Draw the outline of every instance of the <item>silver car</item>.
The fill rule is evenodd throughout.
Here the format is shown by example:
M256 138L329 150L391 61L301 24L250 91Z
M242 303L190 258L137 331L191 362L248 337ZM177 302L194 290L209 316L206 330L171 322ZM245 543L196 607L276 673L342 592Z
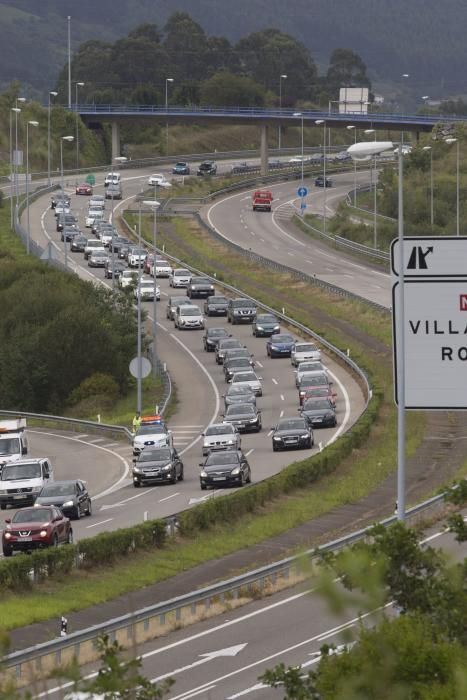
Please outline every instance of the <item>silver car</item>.
M246 386L250 387L256 396L263 396L262 386L261 382L262 378L257 376L254 371L243 371L235 373L229 381L233 386Z
M319 361L321 358L321 351L315 343L307 342L296 342L292 350L291 355L291 364L296 367L301 361L315 360Z
M189 305L193 303L191 300L184 296L180 296L169 296L166 309L166 317L170 320L174 320L176 310L179 305Z
M98 250L93 251L88 258L88 267L104 267L108 261L109 257L107 251L96 249Z
M192 275L188 269L177 268L173 270L171 275L169 279L169 285L172 287L187 287L191 281Z
M298 389L301 377L307 374L315 372L327 372L326 367L319 361L307 361L305 362L300 362L295 371L294 369L295 377L295 384Z
M155 284L154 280L150 279L141 279L140 283L135 287L134 291L134 295L135 299L141 298L141 301L154 300L154 295L156 295L156 300L159 301L160 299L160 287Z
M233 425L226 423L219 423L208 426L203 434L203 445L202 450L203 456L207 455L210 451L216 450L233 449L241 449L241 437Z

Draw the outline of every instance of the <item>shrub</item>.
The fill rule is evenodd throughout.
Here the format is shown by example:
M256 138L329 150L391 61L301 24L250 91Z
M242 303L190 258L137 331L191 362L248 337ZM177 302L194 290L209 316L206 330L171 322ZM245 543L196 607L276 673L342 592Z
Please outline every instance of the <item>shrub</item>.
M107 374L96 372L82 381L71 393L69 399L69 404L73 406L78 403L97 396L113 401L119 396L119 386L113 377Z

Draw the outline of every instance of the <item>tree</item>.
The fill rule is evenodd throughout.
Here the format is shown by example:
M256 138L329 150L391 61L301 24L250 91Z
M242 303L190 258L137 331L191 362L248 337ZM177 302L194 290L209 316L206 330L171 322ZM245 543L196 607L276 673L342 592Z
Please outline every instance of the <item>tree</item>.
M263 88L252 79L248 77L240 76L235 75L227 71L220 71L202 84L200 91L200 103L205 105L234 106L242 106L246 107L263 106L265 97Z
M159 29L156 24L145 23L137 27L129 32L128 37L130 38L137 39L141 38L154 43L160 43L161 39L161 33Z
M202 80L206 74L206 61L209 51L207 38L201 26L197 23L185 12L175 12L168 20L164 29L164 46L170 61L170 76L178 80L188 81L193 80Z
M350 49L343 48L339 48L334 50L331 56L326 78L326 86L329 94L337 96L341 87L366 87L371 88L371 84L369 79L366 74L366 66L360 56Z

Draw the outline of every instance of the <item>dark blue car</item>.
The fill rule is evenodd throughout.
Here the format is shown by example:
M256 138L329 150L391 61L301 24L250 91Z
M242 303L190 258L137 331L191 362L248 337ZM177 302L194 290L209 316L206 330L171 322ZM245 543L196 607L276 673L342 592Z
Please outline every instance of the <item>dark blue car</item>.
M268 340L266 345L267 355L272 358L277 357L290 357L294 347L295 339L290 334L275 334Z
M185 162L177 162L173 168L172 173L178 175L189 175L190 173L190 169L187 163Z

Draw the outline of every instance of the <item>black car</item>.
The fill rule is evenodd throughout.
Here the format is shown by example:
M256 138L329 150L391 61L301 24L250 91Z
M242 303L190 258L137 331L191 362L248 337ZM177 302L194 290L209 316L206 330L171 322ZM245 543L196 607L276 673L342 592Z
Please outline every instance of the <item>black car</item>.
M242 350L245 346L238 339L227 337L227 338L219 340L216 347L216 360L217 364L222 364L224 360L225 354L228 350L237 348Z
M210 328L207 328L203 336L203 340L204 350L208 352L214 352L220 339L224 339L230 337L226 329L222 327L214 327Z
M200 475L200 485L202 490L212 487L227 486L233 485L242 486L247 483L251 483L251 469L246 458L241 450L228 450L224 451L214 451L209 454L204 462L200 463L201 470Z
M64 515L70 518L79 519L84 515L89 516L92 514L92 504L91 497L83 480L73 480L53 481L43 487L35 501L35 506L56 506L60 508Z
M73 226L66 226L62 229L60 238L63 243L63 241L67 241L69 242L74 240L74 238L80 234L79 230Z
M252 360L250 356L246 357L229 356L224 359L223 368L226 382L229 382L235 372L248 370L252 368Z
M110 259L105 263L105 268L104 275L105 273L105 278L110 279L113 277L118 278L124 270L127 270L127 267L125 263L117 259L113 261Z
M51 196L51 208L54 210L58 202L60 202L64 201L68 207L70 204L71 200L69 195L59 190Z
M217 165L212 161L203 161L200 165L197 171L197 176L211 176L216 175L217 171Z
M203 277L192 277L187 287L187 296L191 298L200 297L207 297L215 295L215 290L214 286L209 278Z
M144 448L137 458L133 459L134 466L132 471L133 483L135 489L145 483L167 482L174 483L178 480L182 481L184 477L184 468L177 452L174 448L168 447L153 447L149 446Z
M256 432L260 432L262 428L261 412L256 406L250 402L245 403L234 403L228 406L228 407L223 415L223 422L233 425L239 433L252 431Z
M228 322L233 324L240 323L252 323L255 319L257 310L255 303L245 298L237 298L233 299L230 299L227 311L227 318Z
M332 180L326 177L326 180L323 176L319 176L315 179L315 183L314 183L316 187L324 187L328 188L332 187Z
M336 413L335 409L328 398L320 398L316 399L306 399L303 403L301 410L301 416L305 418L313 427L335 427L337 423Z
M204 302L204 311L205 315L210 316L223 315L223 316L227 315L227 310L229 301L226 297L222 296L211 296Z
M223 396L225 409L227 409L230 405L242 403L250 403L256 407L256 396L253 390L248 387L244 386L240 386L230 385L227 391Z
M112 251L112 246L114 254L118 256L123 246L130 246L130 241L126 238L118 236L114 236L112 241L108 246L111 253Z
M65 227L70 227L75 226L78 230L78 222L76 217L72 214L59 214L56 220L56 228L57 232L61 232Z
M83 252L88 240L87 237L79 233L72 239L70 248L72 252Z
M311 448L314 443L312 427L308 421L304 418L282 418L273 429L272 440L273 451L289 449Z
M255 319L252 326L252 332L255 337L268 337L274 334L280 333L280 327L278 319L272 314L267 313L265 314L258 314Z

